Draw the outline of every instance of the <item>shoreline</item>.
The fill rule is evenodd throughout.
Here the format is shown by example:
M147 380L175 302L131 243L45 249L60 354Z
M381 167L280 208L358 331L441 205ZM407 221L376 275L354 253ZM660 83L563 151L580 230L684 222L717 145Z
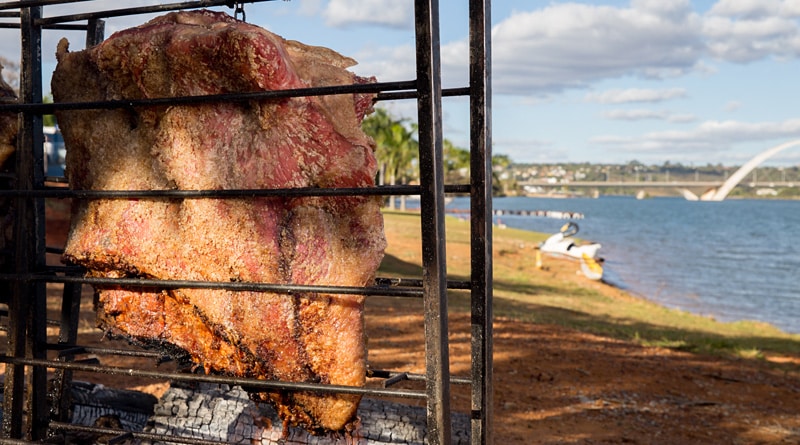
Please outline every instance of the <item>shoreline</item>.
M609 269L608 266L604 266L604 274L609 270L616 279L607 279L604 275L600 282L628 294L632 297L657 305L666 309L684 312L698 317L702 317L718 323L742 323L765 324L789 335L796 335L800 336L800 331L795 332L784 328L771 321L755 319L756 318L743 318L725 317L724 315L711 312L704 312L686 308L678 304L672 304L668 301L665 301L653 298L642 292L634 289L623 281L613 273L613 268ZM535 236L545 238L551 235L543 232L517 228L510 228L503 225L493 224L495 231L511 229L529 233ZM572 261L570 259L549 255L552 259L564 261ZM580 238L575 239L579 241L584 241ZM574 264L578 264L576 259Z
M551 324L646 345L656 345L688 351L737 356L744 350L760 356L794 356L799 361L796 369L800 372L800 335L783 330L772 324L753 320L726 322L708 316L670 307L610 283L589 280L580 273L578 263L566 259L545 258L542 271L533 268L533 249L549 235L528 230L512 228L495 229L493 238L494 258L494 303L496 315L539 324ZM419 212L401 212L384 209L388 245L387 256L395 257L404 264L421 264L421 255L410 253L418 248ZM469 225L462 219L450 214L446 219L448 239L448 275L469 276ZM454 306L460 310L469 310L469 298L454 300ZM390 267L385 273L397 272Z

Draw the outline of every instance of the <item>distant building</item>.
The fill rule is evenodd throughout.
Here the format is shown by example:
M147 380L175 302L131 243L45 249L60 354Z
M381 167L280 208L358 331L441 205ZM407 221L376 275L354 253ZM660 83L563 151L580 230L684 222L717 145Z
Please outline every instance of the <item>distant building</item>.
M778 193L775 189L771 188L759 188L755 192L757 196L776 196L779 194Z

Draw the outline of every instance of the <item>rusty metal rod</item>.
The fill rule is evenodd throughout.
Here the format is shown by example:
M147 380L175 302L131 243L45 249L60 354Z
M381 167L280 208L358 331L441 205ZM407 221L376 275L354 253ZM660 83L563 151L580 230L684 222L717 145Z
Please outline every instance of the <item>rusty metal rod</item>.
M420 187L413 185L384 185L375 187L333 188L305 187L301 188L261 189L194 190L80 190L73 190L62 187L48 187L32 190L0 190L0 196L29 197L34 198L109 199L132 199L155 198L190 199L254 198L320 196L328 197L339 196L394 196L409 195L414 196L420 194ZM468 193L470 188L469 184L458 184L445 187L445 192L451 194Z
M219 6L229 6L232 2L229 0L196 0L188 2L174 3L140 7L126 8L122 9L90 12L69 15L48 17L41 19L38 23L42 25L53 23L98 19L102 19L111 17L166 12L178 10L204 8ZM244 3L258 3L276 0L238 0Z
M52 114L59 110L116 109L131 109L144 107L186 105L196 105L226 102L226 103L245 102L256 100L274 100L298 97L350 94L375 94L388 90L408 90L415 86L415 81L401 81L397 82L384 82L290 89L220 94L156 98L76 102L42 103L10 103L0 105L0 111L20 112L24 111L37 114Z
M228 442L223 442L210 440L159 434L142 432L133 432L117 429L79 425L62 422L50 422L50 426L53 430L80 433L87 433L99 435L113 435L117 437L129 435L135 439L141 439L161 443L173 443L199 445L224 445Z
M323 393L349 394L418 399L422 399L426 397L425 391L405 390L395 390L314 383L278 381L217 375L203 375L155 371L80 363L13 357L3 354L0 357L0 362L18 366L30 366L77 371L150 378L157 379L167 379L175 381L236 385L255 391L297 391Z
M90 277L56 276L45 274L22 274L0 274L0 280L23 282L80 283L104 286L126 286L133 290L156 289L177 289L182 288L205 289L214 289L240 291L280 293L284 294L307 293L387 296L421 298L423 290L417 288L372 286L368 287L284 284L248 282L221 282L186 280L167 280L136 278L106 278Z

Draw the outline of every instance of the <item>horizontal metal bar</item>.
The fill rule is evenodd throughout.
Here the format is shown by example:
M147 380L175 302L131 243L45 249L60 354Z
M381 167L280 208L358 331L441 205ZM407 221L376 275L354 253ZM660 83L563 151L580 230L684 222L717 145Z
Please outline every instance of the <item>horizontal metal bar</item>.
M196 1L129 8L101 11L82 13L62 16L46 17L41 19L36 22L37 26L52 23L66 22L82 20L103 19L103 18L164 12L178 10L203 8L219 6L227 6L233 2L230 0L194 0ZM239 2L246 3L257 3L276 0L239 0Z
M224 102L245 102L255 100L274 100L298 97L350 94L375 94L388 90L406 90L413 89L417 84L413 81L400 81L396 82L384 82L290 89L220 94L121 100L74 102L42 103L6 103L0 104L0 112L27 112L35 114L54 114L57 110L126 109L143 107L185 105L193 105Z
M57 254L63 254L64 250L65 249L51 246L47 246L45 247L45 251L46 253Z
M427 377L423 374L405 372L382 370L368 369L367 374L367 378L379 378L390 379L401 374L404 374L406 379L412 381L424 381ZM471 384L472 380L470 378L450 376L450 382L456 384Z
M109 278L91 277L57 276L42 274L0 274L0 280L13 281L43 282L60 283L82 283L103 286L123 286L136 289L178 289L182 288L227 290L236 291L279 293L285 294L306 293L404 297L422 298L422 289L416 288L380 286L371 286L365 287L347 286L311 285L247 282L222 282L187 280L171 280L136 278Z
M383 388L387 388L394 385L395 384L405 380L408 380L408 373L404 372L401 372L385 380L382 384Z
M401 278L386 278L378 277L375 281L375 286L396 286L419 287L423 287L423 282L421 279ZM463 290L467 290L471 289L471 284L469 281L453 280L447 280L447 289Z
M70 355L88 354L103 355L112 355L143 358L151 358L162 362L171 361L172 358L162 353L138 349L103 348L78 345L72 345L53 343L48 343L46 349L58 351L57 357L62 357ZM403 374L405 379L412 381L424 381L426 377L422 374L415 373L373 369L368 369L366 376L369 378L376 378L391 379ZM460 384L470 384L471 380L468 378L451 376L451 383Z
M378 94L375 100L378 101L390 100L407 99L415 99L419 96L417 91L404 91L400 92L386 92ZM471 93L469 87L461 87L457 88L442 89L442 96L444 97L467 96Z
M74 190L61 187L56 187L33 190L0 190L0 196L43 198L102 199L132 199L155 198L196 199L247 198L288 198L312 196L380 196L419 195L421 187L413 185L396 185L392 186L356 187L321 188L315 187L268 189L235 189L213 190L179 190L175 189L159 190L150 189L144 190Z
M125 278L104 278L76 276L85 273L85 269L77 266L50 266L46 268L47 273L42 273L29 276L14 274L0 274L0 281L42 281L56 283L63 283L67 282L89 284L98 284L97 280L103 280L102 284L106 284L106 280L112 283L117 283ZM422 279L408 278L376 277L373 287L382 291L388 288L409 289L423 287ZM250 283L258 286L267 285L282 287L293 286L306 286L304 285L293 285L273 283L227 282L188 281L188 283L214 283L213 288L221 288L231 290L243 290L238 287ZM447 289L458 290L471 290L471 282L462 280L447 280ZM194 287L181 285L186 281L174 280L162 280L163 282L170 283L179 288ZM135 287L140 283L154 281L140 278L130 278L126 280L134 280L122 284L133 282ZM369 287L352 287L346 289L353 289L353 293L362 293L355 290L362 289L369 289ZM408 295L387 295L382 292L381 296L410 296ZM285 293L289 293L294 290L287 288ZM159 287L157 283L147 287ZM53 274L69 274L65 276L54 275ZM266 292L271 292L271 290L262 290Z
M83 354L106 355L111 355L128 357L145 358L153 359L160 363L162 363L173 360L170 356L162 353L138 349L103 348L87 346L58 343L48 343L46 346L48 350L58 351L58 358Z
M28 7L35 7L42 6L53 5L91 1L92 0L19 0L17 1L0 3L0 10L17 9Z
M87 29L87 25L69 25L66 24L62 25L52 25L44 26L43 29L54 30L61 30L84 31ZM20 25L17 23L0 23L0 28L5 29L19 29Z
M75 25L67 24L56 24L50 25L43 26L43 29L50 30L62 30L81 31L85 31L89 28L85 25L73 24Z
M371 388L300 382L289 382L216 375L203 375L155 371L109 366L96 365L73 362L66 362L38 359L11 357L0 353L0 362L15 365L37 366L67 370L159 379L166 379L186 382L237 385L252 391L297 391L323 393L350 394L419 399L426 398L425 392L416 390Z
M269 189L237 189L215 190L112 190L74 190L61 187L46 187L42 189L26 190L0 190L0 197L8 196L13 197L91 199L133 199L156 198L193 199L252 198L273 197L286 198L310 196L419 196L421 191L420 186L412 185L381 185L372 187L348 188L343 187L335 188L321 188L313 187ZM469 184L454 184L445 186L445 192L449 194L464 194L469 193Z
M119 443L122 443L134 438L133 433L129 431L126 431L121 434L117 435L117 436L110 439L107 442L108 445L115 445Z
M48 426L54 430L77 433L87 433L106 436L111 435L117 436L128 435L135 439L145 440L160 443L171 443L201 445L226 445L228 442L223 442L204 439L190 438L186 438L178 436L141 432L132 432L119 429L79 425L61 422L51 421Z

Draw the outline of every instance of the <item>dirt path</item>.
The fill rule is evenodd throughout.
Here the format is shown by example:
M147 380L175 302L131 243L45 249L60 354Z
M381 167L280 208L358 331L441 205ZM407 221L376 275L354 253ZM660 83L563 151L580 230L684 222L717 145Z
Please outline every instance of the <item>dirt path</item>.
M728 360L641 346L556 327L499 319L495 322L494 419L496 444L579 444L614 443L665 444L749 444L800 443L800 380L797 376L771 370L766 365L748 360ZM421 353L412 353L423 340L417 328L422 322L421 316L412 313L413 308L402 308L373 300L369 313L370 359L374 365L424 371ZM468 375L469 359L469 315L457 314L451 317L451 357L453 374ZM455 391L455 406L464 410L468 401L466 391Z

